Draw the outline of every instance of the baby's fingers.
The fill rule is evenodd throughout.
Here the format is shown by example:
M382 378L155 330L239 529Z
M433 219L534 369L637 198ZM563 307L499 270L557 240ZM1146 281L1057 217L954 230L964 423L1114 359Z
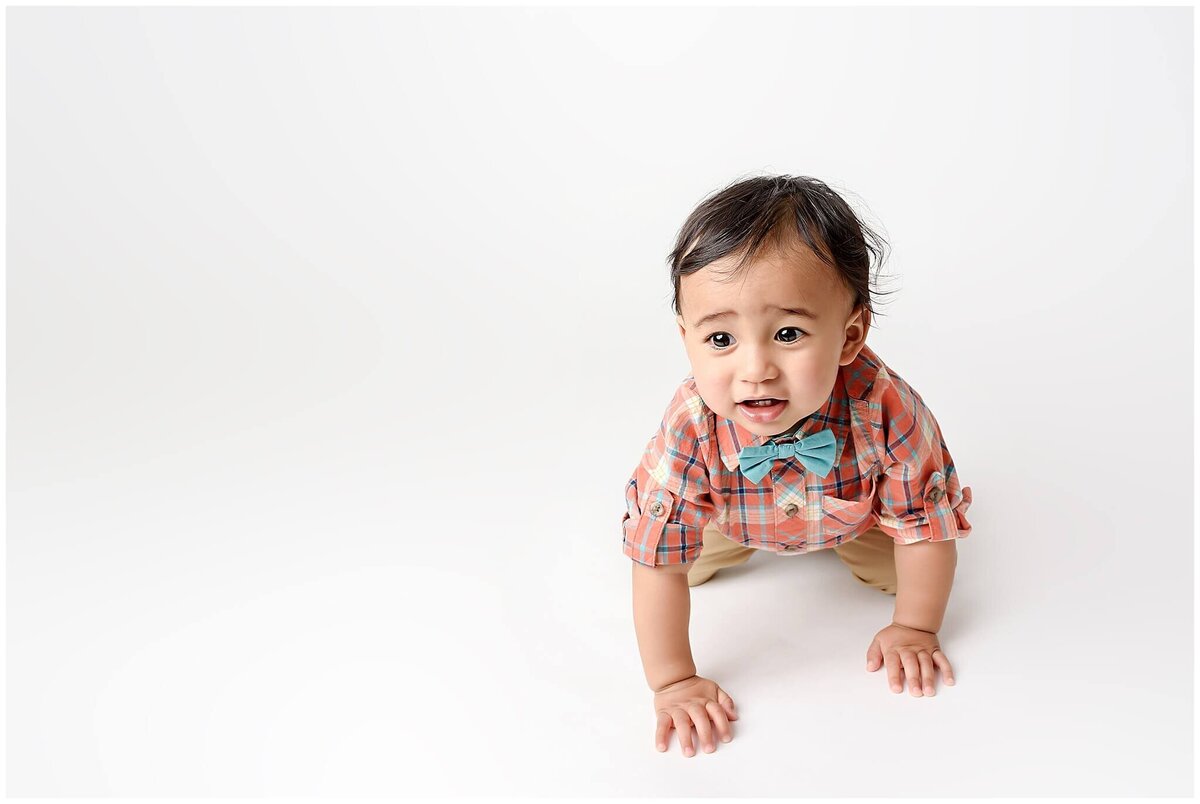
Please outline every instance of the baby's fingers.
M714 723L714 729L720 737L721 741L727 743L731 741L732 737L732 732L725 709L719 703L712 701L708 701L705 706Z
M717 700L725 712L729 720L737 720L738 716L735 703L729 695L723 690L718 687Z
M712 727L709 720L709 713L704 703L693 703L688 706L688 711L696 728L699 744L705 752L711 752L715 750L715 745L712 734Z
M929 696L935 696L935 691L934 682L935 678L934 665L930 655L927 651L920 651L917 655L920 667L921 677L923 684L924 695Z
M921 697L921 677L920 668L917 657L914 651L910 650L904 650L900 651L901 659L905 674L909 682L910 694L915 697Z
M898 653L894 651L889 651L884 657L889 686L893 692L898 693L902 692L903 688L900 677L901 671L901 663Z
M669 736L669 732L672 727L672 720L670 715L664 711L657 712L657 720L655 737L656 749L661 752L667 750L667 744Z
M951 665L948 659L942 651L939 649L933 653L933 660L941 670L944 680L947 685L954 685L955 682Z
M681 707L673 710L672 715L677 737L680 743L681 749L685 756L691 756L695 753L693 745L692 734L692 725L686 712Z

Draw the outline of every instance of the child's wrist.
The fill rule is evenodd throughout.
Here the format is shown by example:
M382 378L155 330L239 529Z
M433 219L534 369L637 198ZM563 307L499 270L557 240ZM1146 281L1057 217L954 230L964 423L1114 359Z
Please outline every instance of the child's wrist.
M930 629L926 628L921 628L898 622L894 618L892 622L893 625L930 634L937 635L937 628Z
M694 677L697 675L695 666L692 662L689 666L678 667L672 670L658 672L647 678L651 690L656 694L673 685Z

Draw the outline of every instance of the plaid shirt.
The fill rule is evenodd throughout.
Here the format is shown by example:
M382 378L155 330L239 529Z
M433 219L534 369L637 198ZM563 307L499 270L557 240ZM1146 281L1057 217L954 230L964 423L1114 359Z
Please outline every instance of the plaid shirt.
M711 520L726 537L745 546L786 554L799 554L841 545L875 526L901 544L964 538L972 531L965 514L972 500L971 488L962 486L938 423L920 396L865 344L854 362L839 368L839 379L824 406L792 429L798 439L828 427L836 438L833 468L826 477L816 477L796 459L778 459L760 483L753 483L738 470L738 454L743 446L766 444L770 437L758 436L733 421L717 415L700 399L693 376L685 377L668 406L660 426L626 486L627 509L622 521L624 555L646 566L695 562L701 553L703 529Z

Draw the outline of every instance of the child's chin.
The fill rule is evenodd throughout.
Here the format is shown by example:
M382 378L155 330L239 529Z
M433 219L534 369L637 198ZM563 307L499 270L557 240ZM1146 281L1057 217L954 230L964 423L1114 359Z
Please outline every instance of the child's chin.
M782 423L778 421L769 423L769 432L764 431L767 435L774 436L780 435L786 433L794 428L798 424L799 420L798 419L787 423Z

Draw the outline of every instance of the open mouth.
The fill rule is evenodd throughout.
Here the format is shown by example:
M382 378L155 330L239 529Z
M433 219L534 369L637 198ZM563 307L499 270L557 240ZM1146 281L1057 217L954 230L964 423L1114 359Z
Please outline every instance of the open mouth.
M746 400L736 404L744 417L754 422L763 423L772 421L779 417L786 406L786 400L774 399L765 399L761 400Z

